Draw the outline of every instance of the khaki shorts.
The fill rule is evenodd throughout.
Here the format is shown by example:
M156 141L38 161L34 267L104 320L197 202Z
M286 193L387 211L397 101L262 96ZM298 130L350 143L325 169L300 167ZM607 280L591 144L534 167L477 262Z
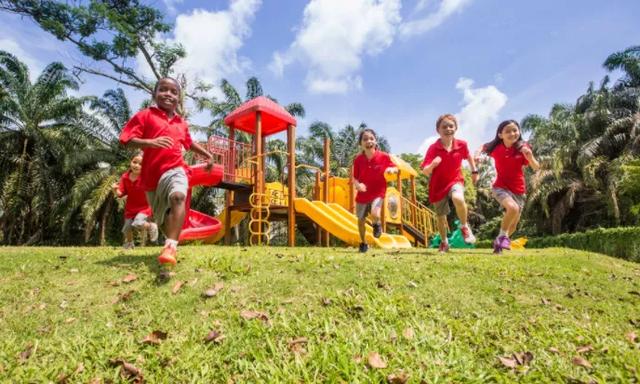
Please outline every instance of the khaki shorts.
M447 216L450 212L449 202L454 192L460 192L464 194L464 186L460 183L454 183L449 190L446 197L434 203L433 204L436 215L441 216Z
M148 217L146 214L142 213L138 213L133 219L125 219L124 225L122 229L122 232L126 234L134 228L140 230L144 225L144 224L148 222Z
M189 182L186 174L184 168L180 167L176 167L163 173L159 180L156 190L146 192L147 199L152 209L155 222L161 228L164 222L167 213L170 208L170 196L176 193L182 193L186 197L188 192Z
M380 208L382 207L383 199L378 197L379 198L375 198L372 202L368 203L356 203L356 216L360 219L366 219L366 218L369 214L373 208Z
M504 199L508 197L512 198L516 203L519 206L521 213L525 205L526 195L524 194L519 195L514 193L509 190L501 188L492 188L492 196L501 204Z

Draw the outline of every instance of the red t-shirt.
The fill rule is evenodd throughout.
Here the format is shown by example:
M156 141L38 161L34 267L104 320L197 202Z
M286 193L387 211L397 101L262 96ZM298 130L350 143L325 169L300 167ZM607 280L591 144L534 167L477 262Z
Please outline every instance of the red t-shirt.
M359 154L354 160L353 167L353 178L366 186L366 192L362 192L358 191L356 195L356 203L366 204L371 202L378 197L384 198L386 192L387 184L384 174L387 168L396 166L392 161L390 157L387 153L380 151L376 151L371 159L368 159L364 153Z
M429 199L431 203L437 202L446 197L450 189L454 184L459 183L464 184L464 178L461 169L462 161L469 158L469 151L466 141L453 138L452 146L450 153L445 149L439 139L428 148L423 161L420 167L423 168L431 163L435 157L439 156L442 161L432 172L429 184Z
M170 120L164 111L156 107L150 107L135 114L124 127L120 136L120 142L125 145L133 138L151 139L163 136L167 136L173 138L173 146L169 148L144 148L141 175L142 188L146 191L154 191L162 174L170 169L182 166L187 169L182 152L183 147L188 150L193 145L186 121L180 116L176 114Z
M147 201L145 192L142 188L141 183L141 178L139 177L134 181L131 180L130 175L130 170L121 176L118 188L119 191L122 196L128 196L125 205L124 217L127 219L132 219L139 213L149 209L149 206ZM149 212L144 212L149 216L150 214L150 210Z
M530 165L522 153L513 146L507 148L503 143L499 143L489 155L494 159L497 177L493 185L494 188L499 188L506 189L516 194L520 195L526 193L526 187L523 166Z

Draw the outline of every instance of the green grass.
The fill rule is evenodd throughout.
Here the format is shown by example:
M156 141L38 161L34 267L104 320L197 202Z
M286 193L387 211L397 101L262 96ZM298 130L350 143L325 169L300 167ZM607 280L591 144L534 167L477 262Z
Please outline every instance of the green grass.
M639 382L640 344L629 332L640 333L640 265L592 253L563 249L525 250L497 257L484 250L455 251L442 257L433 250L371 251L364 256L349 248L235 248L208 246L182 247L175 276L162 277L155 259L159 248L143 248L127 253L115 248L0 248L0 382L54 382L66 377L68 382L121 382L119 359L138 367L148 382L289 382L386 382L388 375L405 373L411 383L488 382ZM498 358L529 351L534 360L508 369ZM145 336L156 330L167 332L166 339L155 345L141 343ZM378 352L388 367L376 369L367 366L368 354ZM269 321L242 318L241 312L248 310L264 312ZM221 281L225 287L213 298L204 298L201 293ZM208 343L203 340L212 329L225 336L219 343ZM591 369L571 363L578 355L592 365ZM130 272L138 277L131 283L120 282ZM186 282L175 295L171 292L177 281ZM289 344L299 336L307 339L307 343ZM414 332L411 339L403 335L408 327ZM129 292L128 300L118 299Z

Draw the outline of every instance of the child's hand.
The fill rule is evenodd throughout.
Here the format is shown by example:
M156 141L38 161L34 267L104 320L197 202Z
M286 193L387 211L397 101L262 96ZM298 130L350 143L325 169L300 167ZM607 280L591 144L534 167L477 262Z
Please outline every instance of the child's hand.
M528 146L524 145L520 150L521 152L527 160L529 160L531 159L533 155L531 150Z
M366 192L367 190L366 185L362 183L358 183L356 187L357 191L362 192Z
M172 147L173 145L173 140L171 137L165 136L161 136L150 140L149 145L149 147L154 148L163 148L167 149Z
M214 164L214 158L215 157L211 156L204 169L208 172L210 172Z
M112 187L113 193L114 193L116 197L120 197L119 188L119 184L117 183L113 183L111 187Z
M434 169L436 167L441 163L442 160L440 156L437 156L432 160L431 165Z
M396 174L398 173L398 168L396 167L390 167L385 170L385 173Z

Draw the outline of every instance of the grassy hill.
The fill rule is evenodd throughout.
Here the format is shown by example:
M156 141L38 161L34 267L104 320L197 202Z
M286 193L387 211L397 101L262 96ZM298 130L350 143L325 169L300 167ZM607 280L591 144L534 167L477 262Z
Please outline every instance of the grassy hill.
M454 251L444 257L433 250L371 251L364 256L349 248L232 248L209 246L181 247L179 263L173 274L161 273L155 259L160 248L142 248L128 253L116 248L0 248L0 382L117 382L143 379L149 382L405 382L415 383L456 382L631 382L640 380L640 265L597 254L565 249L525 250L494 257L489 250Z

